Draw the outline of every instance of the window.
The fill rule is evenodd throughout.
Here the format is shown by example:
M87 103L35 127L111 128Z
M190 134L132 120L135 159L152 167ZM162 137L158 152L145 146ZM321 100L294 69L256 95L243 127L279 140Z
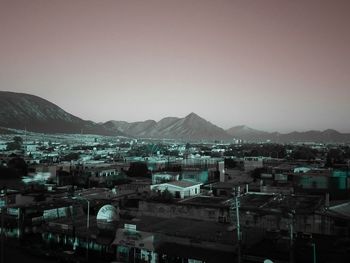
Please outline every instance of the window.
M223 216L219 216L218 219L218 221L222 223L226 223L227 221L227 217Z
M210 218L214 218L215 216L215 210L209 210L208 213L208 217Z

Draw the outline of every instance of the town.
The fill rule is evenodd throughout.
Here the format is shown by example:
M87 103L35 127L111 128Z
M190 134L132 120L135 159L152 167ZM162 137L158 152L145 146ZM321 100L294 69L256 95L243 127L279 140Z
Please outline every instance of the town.
M1 262L31 259L37 262L167 262L195 263L218 262L350 262L350 144L302 143L279 144L270 142L248 142L241 140L206 142L191 142L170 140L140 139L117 136L46 134L23 131L14 134L3 134L0 141L1 229Z
M350 262L350 17L350 0L310 0L306 1L280 0L73 0L0 0L0 263L336 263Z

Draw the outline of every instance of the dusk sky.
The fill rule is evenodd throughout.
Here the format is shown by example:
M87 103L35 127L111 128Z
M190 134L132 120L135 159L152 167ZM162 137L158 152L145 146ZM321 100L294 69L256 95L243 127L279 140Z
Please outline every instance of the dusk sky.
M192 111L222 128L244 124L254 128L268 131L319 130L333 128L343 132L350 132L350 0L289 0L224 1L214 0L142 0L138 1L98 0L0 0L0 90L30 93L44 98L58 105L76 116L98 122L112 120L139 121L149 119L159 120L167 116L183 117Z

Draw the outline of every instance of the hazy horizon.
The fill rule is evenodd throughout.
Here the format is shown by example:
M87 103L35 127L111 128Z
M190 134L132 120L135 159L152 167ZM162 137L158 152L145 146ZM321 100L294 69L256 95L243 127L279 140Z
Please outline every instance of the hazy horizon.
M0 2L0 31L2 38L0 45L0 90L29 93L49 100L73 115L96 122L119 120L131 122L152 119L158 121L166 116L183 117L193 112L214 124L225 129L243 124L258 130L283 132L333 129L343 132L350 132L348 117L350 110L350 30L350 2L345 0L327 1L289 1L285 0L247 1L213 1L209 0L169 1L152 0L144 1L78 0L74 1L4 0Z

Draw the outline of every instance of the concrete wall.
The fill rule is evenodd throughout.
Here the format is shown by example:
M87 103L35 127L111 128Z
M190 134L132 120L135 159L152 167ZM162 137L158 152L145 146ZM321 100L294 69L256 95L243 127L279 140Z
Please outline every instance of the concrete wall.
M162 203L139 201L139 215L150 216L155 216L165 218L169 218L180 217L192 219L201 219L199 220L218 222L220 217L224 217L229 218L229 214L228 209L220 208L207 208L199 206L189 205Z
M240 222L242 227L258 227L266 230L270 229L279 230L285 230L289 231L291 220L290 218L281 217L280 215L260 215L251 213L247 213L244 211L240 211ZM299 232L321 234L334 234L335 229L332 230L332 220L328 217L323 215L313 214L308 215L296 215L294 218L294 233ZM233 216L232 220L235 222L235 218Z

